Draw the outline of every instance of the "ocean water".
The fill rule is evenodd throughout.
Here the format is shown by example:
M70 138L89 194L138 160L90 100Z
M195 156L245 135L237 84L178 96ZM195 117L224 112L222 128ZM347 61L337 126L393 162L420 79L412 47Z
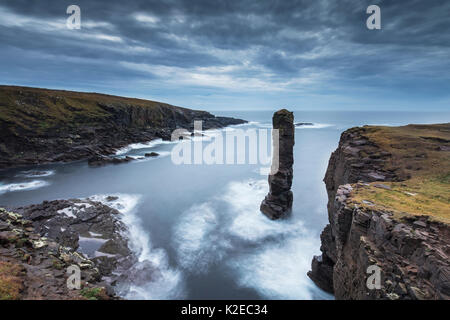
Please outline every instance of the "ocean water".
M312 256L320 253L320 234L327 221L327 195L323 179L331 152L336 148L341 132L350 127L367 124L384 125L402 125L410 123L441 123L450 121L450 112L295 112L295 122L310 122L315 125L296 128L293 190L294 202L292 214L286 220L270 221L259 212L259 205L268 191L267 176L259 174L260 165L250 164L231 165L211 164L173 164L170 151L178 144L159 141L132 145L118 151L118 156L130 155L139 158L147 152L158 152L160 157L90 169L85 161L63 164L47 165L0 171L0 206L12 207L56 199L89 198L104 202L107 195L116 195L120 198L111 204L122 213L122 220L129 226L132 249L137 253L141 262L149 261L161 271L157 276L143 283L134 284L124 295L131 299L330 299L334 298L316 287L306 274L310 267ZM231 130L255 128L270 128L272 111L214 112L219 115L238 117L251 121L246 125L215 131L214 136Z

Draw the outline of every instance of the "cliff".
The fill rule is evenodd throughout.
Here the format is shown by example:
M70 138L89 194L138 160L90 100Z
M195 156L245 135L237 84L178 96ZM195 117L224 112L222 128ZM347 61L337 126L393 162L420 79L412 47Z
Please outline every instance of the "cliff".
M219 128L229 125L245 123L245 120L223 117L217 117L207 112L187 109L153 101L120 97L94 93L88 93L9 86L0 86L0 168L28 164L34 164L61 161L70 161L88 158L95 156L112 154L116 149L131 143L147 141L157 138L170 139L171 132L177 128L193 129L193 120L203 120L203 129Z
M450 293L450 187L450 124L432 125L411 125L400 127L377 127L369 126L349 129L342 134L337 150L331 156L325 178L328 195L328 209L329 223L321 234L321 256L313 258L312 269L308 274L319 287L335 294L336 299L450 299ZM379 267L381 278L381 289L368 289L367 279L372 273L367 269L371 266Z

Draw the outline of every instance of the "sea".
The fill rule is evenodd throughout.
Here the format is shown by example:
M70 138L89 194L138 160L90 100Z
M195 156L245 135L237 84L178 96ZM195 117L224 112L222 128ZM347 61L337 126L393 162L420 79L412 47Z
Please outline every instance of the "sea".
M331 153L336 149L341 133L348 128L365 125L399 126L414 123L426 124L450 122L450 112L402 112L368 111L364 112L312 111L294 111L295 123L307 123L295 129L293 194L294 198L292 212L284 219L272 222L259 211L260 203L268 192L267 174L261 169L268 166L248 160L252 148L249 138L243 148L236 145L234 164L223 161L195 161L180 163L174 160L174 150L180 151L180 143L199 143L204 150L221 135L227 142L227 134L269 131L270 146L271 120L274 110L259 111L214 111L215 115L230 116L247 120L247 124L204 132L193 139L173 142L157 140L130 145L117 151L117 157L131 156L137 160L128 163L98 167L89 167L86 161L25 167L0 171L0 207L16 207L56 199L87 198L104 202L108 195L118 196L117 200L107 203L122 212L120 217L130 230L130 245L141 261L150 261L159 272L153 277L141 277L149 282L133 284L120 294L129 299L333 299L333 296L320 290L307 276L313 256L320 254L320 234L327 223L327 194L323 180ZM158 152L159 157L144 157L145 153ZM247 156L243 163L236 160L242 152Z

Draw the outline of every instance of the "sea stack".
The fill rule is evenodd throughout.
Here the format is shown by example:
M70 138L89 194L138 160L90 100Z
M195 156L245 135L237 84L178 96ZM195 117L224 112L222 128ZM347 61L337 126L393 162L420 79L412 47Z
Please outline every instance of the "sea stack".
M295 130L293 113L285 109L282 109L274 113L272 121L273 125L273 129L278 129L278 135L274 133L272 136L274 149L272 161L272 167L268 179L270 189L268 194L262 202L260 208L261 212L273 220L281 218L291 211L293 199L291 188L293 176L293 156L294 136ZM278 153L275 147L278 145Z

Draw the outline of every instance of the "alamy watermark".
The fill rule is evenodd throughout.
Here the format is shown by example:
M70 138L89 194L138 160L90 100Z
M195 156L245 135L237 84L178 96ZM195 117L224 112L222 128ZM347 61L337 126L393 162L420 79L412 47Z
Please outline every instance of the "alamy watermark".
M71 290L77 290L81 289L81 271L79 266L77 265L72 265L67 268L67 270L68 278L66 282L67 288Z
M77 29L81 29L81 10L79 6L77 5L71 5L67 7L66 13L71 15L67 18L66 23L66 25L68 29L72 30Z
M370 276L367 278L366 285L369 290L377 290L382 288L381 283L381 269L379 266L375 265L370 265L367 269L366 273Z
M366 8L366 13L371 15L366 19L366 25L369 30L381 30L381 8L377 5L371 5ZM72 5L68 6L66 10L66 14L70 14L66 21L66 25L68 29L73 30L77 30L81 29L81 8L77 5Z
M379 6L375 5L371 5L367 8L366 13L370 15L366 21L366 25L369 30L380 30L381 28L381 10Z
M194 130L193 135L185 129L176 129L171 136L171 140L175 142L182 140L181 142L175 145L171 152L171 157L172 161L175 165L188 164L193 164L198 165L203 164L210 165L214 164L223 165L239 165L246 164L263 166L260 170L260 174L264 175L277 173L279 168L279 129L251 128L245 130L238 128L234 128L231 130L223 130L212 132L202 130L202 121L194 121ZM272 147L268 147L272 141Z

